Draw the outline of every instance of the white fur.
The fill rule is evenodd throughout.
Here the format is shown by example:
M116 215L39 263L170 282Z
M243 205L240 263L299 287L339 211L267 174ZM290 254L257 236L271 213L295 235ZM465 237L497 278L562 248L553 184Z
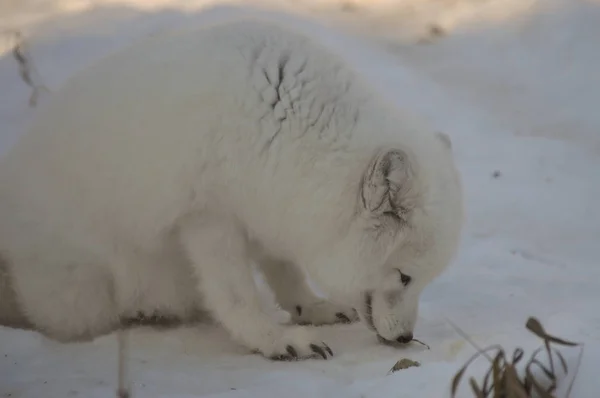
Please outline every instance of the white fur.
M259 264L282 307L291 313L295 322L332 323L341 313L352 319L355 307L363 318L370 318L364 297L372 296L372 324L383 338L390 340L412 333L416 321L419 293L449 264L459 241L462 216L461 188L448 137L430 130L385 102L338 54L307 35L267 20L242 19L204 28L185 30L148 39L103 60L72 78L49 102L24 138L0 161L0 252L6 261L20 310L38 331L63 341L91 338L114 329L123 317L156 312L189 320L198 309L207 308L235 340L267 356L291 355L289 345L301 357L326 348L308 327L277 323L263 310L251 268ZM305 274L329 296L330 303L317 298L305 282ZM401 284L398 269L413 279L407 287Z

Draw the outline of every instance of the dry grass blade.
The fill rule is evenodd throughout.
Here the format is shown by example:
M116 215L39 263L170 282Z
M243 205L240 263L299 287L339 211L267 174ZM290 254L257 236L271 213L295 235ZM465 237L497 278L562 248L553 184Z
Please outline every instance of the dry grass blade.
M495 361L494 363L486 373L483 380L482 386L482 390L485 396L495 385L495 380L493 376L494 370L496 368ZM490 386L490 378L492 378L492 383Z
M455 375L452 381L451 390L451 395L453 398L456 396L456 392L463 376L467 369L470 362L469 362L463 366ZM479 354L475 355L470 359L473 360L479 356Z
M542 370L542 371L549 380L553 383L555 383L557 379L556 374L550 369L547 368L549 367L544 366L544 364L537 359L533 359L528 365L528 367L532 367L536 365L538 369Z
M533 389L539 397L544 398L555 398L551 393L553 389L552 387L545 389L543 387L532 373L530 367L529 369L529 365L526 371L526 376L530 382Z
M503 382L501 367L500 363L495 363L488 372L493 375L492 384L488 390L486 390L486 397L493 391L494 396L501 396L505 390L505 386Z
M488 396L493 390L495 394L501 394L503 386L503 382L501 369L504 367L505 361L505 354L503 350L499 349L490 367L486 373L484 377L482 389L484 394L484 396ZM491 379L491 385L490 382L490 377Z
M558 350L554 350L561 363L562 368L565 373L569 370L568 369L566 361L563 356Z
M470 378L469 381L471 388L476 398L485 398L485 396L482 390L480 390L475 379L474 378Z
M500 396L503 390L502 379L502 368L504 364L504 351L499 351L495 358L493 363L491 367L486 376L487 381L487 375L493 374L492 381L493 383L490 389L484 388L486 392L486 396L489 395L489 392L493 391L495 396ZM484 383L485 386L485 380Z
M569 398L577 375L581 364L583 353L583 343L581 343L580 352L578 356L573 378L571 380L567 389L566 393L565 398Z
M520 348L516 348L513 354L512 364L517 364L524 356L524 350Z
M546 340L553 343L566 346L577 346L581 344L572 342L549 335L544 329L540 322L534 317L530 317L526 323L526 328L536 335L542 339L546 341Z
M529 398L529 394L522 382L514 365L511 364L506 366L504 370L504 383L505 387L504 392L504 397L519 398ZM498 398L503 396L501 394Z

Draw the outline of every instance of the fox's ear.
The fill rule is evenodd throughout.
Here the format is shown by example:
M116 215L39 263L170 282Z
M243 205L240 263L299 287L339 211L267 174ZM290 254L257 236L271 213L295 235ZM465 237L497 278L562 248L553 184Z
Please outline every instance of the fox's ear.
M388 215L402 218L408 210L407 205L408 194L411 190L414 178L413 167L410 163L409 157L406 152L398 149L390 149L382 152L373 157L364 175L361 193L362 205L365 210L371 213L375 216Z

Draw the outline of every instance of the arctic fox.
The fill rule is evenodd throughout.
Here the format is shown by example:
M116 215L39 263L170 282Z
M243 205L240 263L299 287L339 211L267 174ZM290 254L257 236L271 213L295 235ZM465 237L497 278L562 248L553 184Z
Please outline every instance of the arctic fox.
M141 314L167 316L185 321L206 309L237 342L271 359L329 358L334 353L309 325L354 320L357 315L383 340L404 343L412 339L421 291L451 262L458 245L463 217L461 185L448 136L433 130L390 104L334 49L299 31L265 19L242 18L206 27L181 30L147 39L104 59L71 78L40 111L27 133L0 161L0 294L0 321L29 327L59 341L80 341L114 331L122 320ZM292 315L292 323L276 323L263 308L252 271L255 266L262 270L280 305ZM326 294L328 302L315 295L306 281L307 276Z

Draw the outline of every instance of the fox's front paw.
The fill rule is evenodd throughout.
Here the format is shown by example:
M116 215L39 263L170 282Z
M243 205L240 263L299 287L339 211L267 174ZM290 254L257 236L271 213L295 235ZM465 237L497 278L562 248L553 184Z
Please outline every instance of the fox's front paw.
M282 327L267 333L264 336L264 341L259 342L255 351L272 360L285 361L289 361L311 359L328 359L333 356L333 352L327 344L319 340L311 330L302 326L290 326L286 327Z

